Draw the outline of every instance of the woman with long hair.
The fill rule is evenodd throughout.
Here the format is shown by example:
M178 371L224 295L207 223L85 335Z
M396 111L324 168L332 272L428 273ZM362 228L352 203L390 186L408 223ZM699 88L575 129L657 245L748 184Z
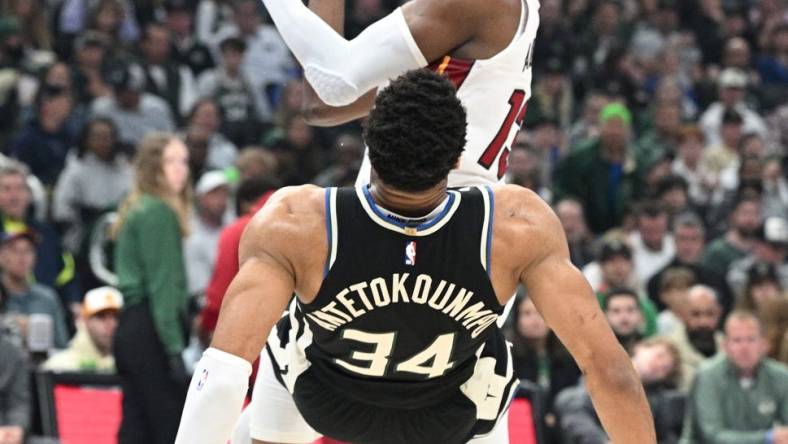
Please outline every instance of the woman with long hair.
M115 261L119 289L126 298L114 339L114 353L119 374L123 379L123 417L118 436L118 444L147 443L156 444L173 443L184 401L187 378L181 354L188 341L188 324L187 313L188 299L181 239L189 232L187 225L191 195L189 183L188 150L181 140L170 134L155 133L145 137L140 144L134 161L135 177L131 193L119 210L119 218L111 233L116 238Z

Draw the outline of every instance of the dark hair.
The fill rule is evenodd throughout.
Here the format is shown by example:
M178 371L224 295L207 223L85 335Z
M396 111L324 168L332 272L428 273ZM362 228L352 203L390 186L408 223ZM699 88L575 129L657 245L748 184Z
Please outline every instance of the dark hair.
M113 149L113 156L117 154L119 150L119 135L118 130L114 122L108 118L104 117L95 117L86 123L83 127L80 133L78 146L77 147L77 154L79 158L83 158L87 151L87 143L90 133L95 125L102 124L107 125L111 130L114 142Z
M394 81L378 95L364 131L364 137L369 149L369 157L376 174L382 182L398 190L414 192L423 191L440 183L455 166L466 145L466 112L456 94L456 89L447 79L427 70L422 69L408 72Z
M634 290L627 288L614 288L607 292L604 296L602 306L603 306L603 310L607 310L610 300L619 297L624 297L629 298L634 300L639 310L640 304L639 305L640 300L638 294Z
M686 180L682 177L674 174L670 174L662 178L659 182L657 188L657 196L662 196L667 193L676 189L680 189L687 194L689 186Z
M663 215L667 215L667 211L665 207L658 201L649 200L641 203L637 206L636 214L638 218L644 217L653 218L658 217Z
M240 217L243 207L245 206L252 205L265 194L278 188L279 184L269 178L261 177L253 177L242 181L238 187L235 198L236 210Z

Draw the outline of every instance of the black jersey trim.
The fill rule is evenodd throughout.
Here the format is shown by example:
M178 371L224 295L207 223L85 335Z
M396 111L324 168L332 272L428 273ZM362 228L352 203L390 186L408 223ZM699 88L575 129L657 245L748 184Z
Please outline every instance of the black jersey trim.
M356 187L356 193L361 205L372 221L381 226L390 230L411 236L426 236L434 233L447 224L459 207L462 198L461 193L453 190L447 190L448 197L445 208L435 217L425 221L414 227L410 226L405 222L387 217L374 201L367 186Z

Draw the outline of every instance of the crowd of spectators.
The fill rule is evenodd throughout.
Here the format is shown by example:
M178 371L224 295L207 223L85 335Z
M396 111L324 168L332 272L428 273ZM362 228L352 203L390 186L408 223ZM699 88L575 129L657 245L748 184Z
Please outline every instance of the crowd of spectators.
M181 384L214 330L222 296L237 267L238 240L249 218L278 186L308 183L340 187L354 183L364 146L358 122L332 128L313 128L301 111L303 88L300 69L257 0L2 0L0 6L0 357L0 444L17 444L32 433L29 370L121 372L131 393L140 379L152 378L163 387ZM777 0L542 0L534 53L532 95L521 131L510 148L507 181L533 189L553 206L565 229L573 263L584 272L617 338L630 354L652 405L661 443L788 443L788 150L788 3ZM590 403L581 372L523 292L507 326L518 374L541 390L547 443L607 443ZM355 0L347 2L347 31L351 37L399 5L399 0ZM167 179L178 160L168 157L171 136L150 136L162 131L177 135L188 157L188 178L176 194ZM138 389L139 399L127 399L129 413L148 405L177 412L178 394L161 403ZM168 441L130 414L125 424L147 442ZM158 358L155 378L136 362L142 353ZM158 139L158 155L144 156Z

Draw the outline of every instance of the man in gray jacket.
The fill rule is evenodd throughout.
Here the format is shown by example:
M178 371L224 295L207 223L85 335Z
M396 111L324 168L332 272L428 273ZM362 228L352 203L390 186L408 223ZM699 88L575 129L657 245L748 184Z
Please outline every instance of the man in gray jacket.
M712 360L697 372L687 405L687 410L681 444L788 444L788 368L784 365L766 358L767 347L762 326L756 316L749 312L733 311L725 323L725 338L724 347L727 356Z
M0 444L19 444L23 442L25 430L29 427L30 419L30 392L28 384L28 375L24 356L21 350L0 334L0 385Z

